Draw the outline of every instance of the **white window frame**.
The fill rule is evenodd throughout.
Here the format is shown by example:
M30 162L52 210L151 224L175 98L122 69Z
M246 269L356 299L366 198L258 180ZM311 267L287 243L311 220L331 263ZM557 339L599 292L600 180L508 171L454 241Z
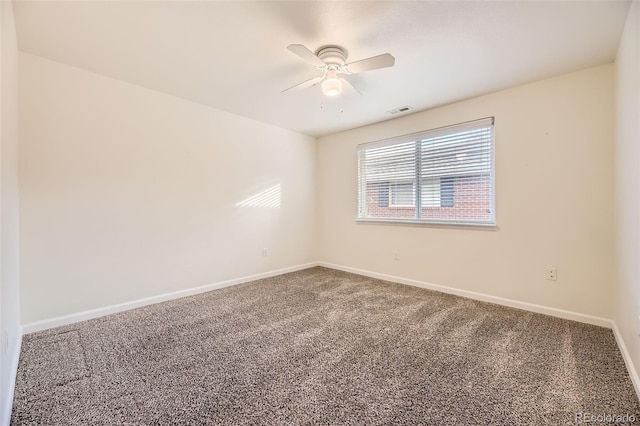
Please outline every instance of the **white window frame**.
M358 145L357 151L358 165L358 207L356 220L360 222L392 222L399 223L458 226L469 227L496 228L495 189L495 153L496 147L494 125L494 117L485 118L397 137ZM365 216L367 205L367 181L361 177L366 174L365 166L361 160L361 153L371 148L386 147L391 147L414 142L418 151L419 142L431 138L459 133L487 127L490 132L490 145L488 161L483 159L482 167L488 167L490 191L490 219L452 218L437 219L431 218L421 218L421 208L439 207L434 205L422 205L421 196L417 196L417 192L423 192L422 186L418 188L414 187L414 205L392 205L391 188L389 188L388 207L410 207L416 209L416 218L386 217L369 217ZM423 167L420 160L416 160L417 167L415 173L416 178L420 181ZM439 196L439 206L444 208L448 206L441 206L442 200Z

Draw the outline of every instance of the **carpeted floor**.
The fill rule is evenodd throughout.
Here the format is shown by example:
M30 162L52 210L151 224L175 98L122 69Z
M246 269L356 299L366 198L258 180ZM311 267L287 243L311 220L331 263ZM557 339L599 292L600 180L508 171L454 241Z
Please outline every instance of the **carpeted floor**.
M24 336L20 361L11 424L66 425L120 424L124 425L229 424L299 425L306 424L541 425L576 424L576 412L597 415L633 415L640 425L640 407L611 330L318 267Z

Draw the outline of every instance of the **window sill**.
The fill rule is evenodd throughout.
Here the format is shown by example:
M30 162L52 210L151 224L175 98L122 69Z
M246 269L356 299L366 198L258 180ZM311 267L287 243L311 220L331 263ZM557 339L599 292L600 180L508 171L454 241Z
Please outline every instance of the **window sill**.
M404 220L400 219L365 218L355 219L357 224L380 224L398 226L420 226L440 228L463 229L470 230L499 231L497 224L491 224L459 222L445 222L427 221L408 219Z

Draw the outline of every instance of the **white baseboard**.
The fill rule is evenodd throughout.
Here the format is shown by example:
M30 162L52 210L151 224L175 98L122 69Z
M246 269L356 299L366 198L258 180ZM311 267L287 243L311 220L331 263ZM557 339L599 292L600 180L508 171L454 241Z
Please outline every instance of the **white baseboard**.
M145 306L202 293L217 289L223 288L256 280L305 269L317 266L317 262L312 262L305 264L299 265L266 272L220 282L159 295L123 303L85 311L30 323L23 325L22 329L24 334L27 334L52 328L75 323Z
M213 290L309 268L316 266L320 266L397 283L415 286L477 300L525 310L609 328L614 328L612 320L585 314L515 300L436 284L375 272L324 262L311 262L309 263L229 280L202 286L159 295L146 298L58 317L26 324L22 326L22 332L26 334L78 322L161 302L189 296Z
M14 346L11 362L9 382L9 388L0 402L3 406L2 414L2 418L0 418L0 425L5 426L9 426L10 422L14 395L17 372L18 369L19 357L21 351L22 339L22 328L19 326L17 340Z
M544 314L562 318L610 328L613 328L613 322L608 319L580 313L529 303L456 288L375 272L324 262L312 262L308 263L229 280L202 286L159 295L58 317L26 324L22 326L22 333L27 334L91 319L140 307L189 296L213 290L309 268L316 266L320 266L402 284L410 285L473 299Z
M609 328L612 328L613 322L609 319L594 316L525 302L490 295L451 287L434 284L380 273L323 262L317 262L317 265L325 267L392 282L414 286L459 296L467 298L525 310L571 320Z
M612 321L613 326L612 329L617 343L620 350L626 366L627 370L629 374L637 395L640 400L640 378L630 355L627 349L626 345L622 336L619 330L615 321Z

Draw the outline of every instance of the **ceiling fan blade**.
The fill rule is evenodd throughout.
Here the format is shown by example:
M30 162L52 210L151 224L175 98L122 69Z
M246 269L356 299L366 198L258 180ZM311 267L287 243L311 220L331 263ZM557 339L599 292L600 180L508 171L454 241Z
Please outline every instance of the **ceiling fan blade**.
M287 94L295 92L315 85L320 82L323 78L323 76L319 76L321 77L315 77L293 86L282 91L281 93L287 93Z
M389 53L383 54L365 59L348 64L345 67L349 73L353 74L362 72L372 70L393 66L395 62L395 58Z
M362 92L358 89L356 85L354 85L353 78L352 78L348 75L342 75L341 79L345 85L346 86L351 88L352 89L361 96L362 96Z
M317 56L310 50L302 44L292 44L287 47L287 49L298 56L302 59L311 64L317 67L324 67L326 64Z

